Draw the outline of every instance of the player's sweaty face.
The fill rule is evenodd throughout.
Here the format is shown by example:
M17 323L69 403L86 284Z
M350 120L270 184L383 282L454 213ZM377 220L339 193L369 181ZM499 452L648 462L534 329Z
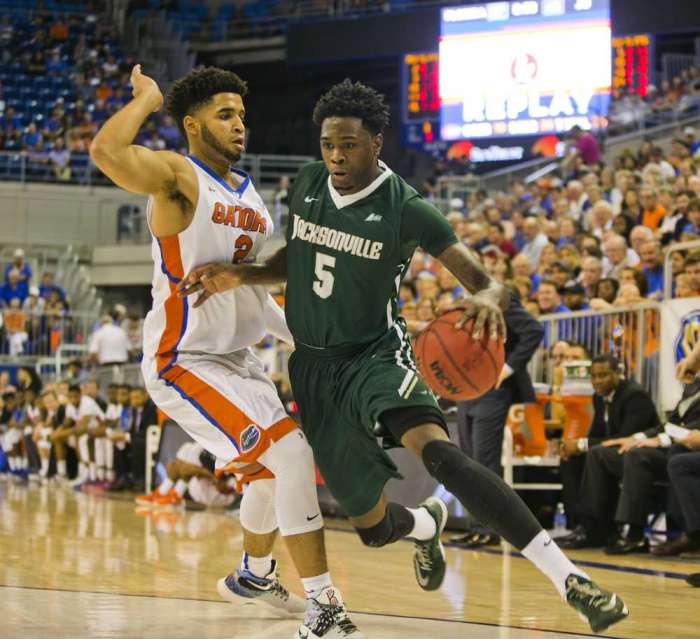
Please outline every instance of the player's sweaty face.
M382 141L381 134L375 136L365 129L360 118L350 117L334 117L323 120L320 141L322 158L330 175L333 187L342 195L354 193L363 189L375 179L379 172L377 161Z
M245 127L244 122L245 110L241 96L233 93L220 93L213 96L210 101L196 111L189 124L185 118L185 125L188 130L196 132L200 144L206 147L207 154L212 152L224 158L229 162L233 163L239 160L245 149Z

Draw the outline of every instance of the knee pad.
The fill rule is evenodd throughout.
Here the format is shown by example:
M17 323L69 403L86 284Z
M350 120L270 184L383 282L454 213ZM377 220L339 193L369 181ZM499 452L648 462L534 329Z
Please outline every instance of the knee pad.
M410 532L413 527L414 523L413 515L404 507L395 503L388 503L386 509L384 517L379 523L372 527L368 528L355 528L364 545L372 547L381 547L395 542L404 537Z
M268 534L277 529L277 520L275 510L275 479L263 479L254 481L246 485L240 507L239 519L242 527L251 533L260 534Z
M312 451L304 435L298 429L289 433L270 446L257 460L275 475L275 512L281 535L286 536L308 533L323 527L323 520L318 502Z

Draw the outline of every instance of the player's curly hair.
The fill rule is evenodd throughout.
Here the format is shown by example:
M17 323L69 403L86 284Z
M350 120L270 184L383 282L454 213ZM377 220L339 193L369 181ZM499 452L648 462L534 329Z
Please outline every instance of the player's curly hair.
M314 109L313 116L314 123L320 126L325 119L331 117L356 117L362 120L363 126L374 135L381 134L389 122L390 108L384 103L384 96L374 89L359 82L354 83L347 78L342 82L335 85L326 93L320 97Z
M166 110L176 121L182 133L186 138L183 124L183 120L186 115L190 115L199 108L205 105L215 94L228 92L237 94L242 97L246 95L248 91L247 83L234 73L220 68L203 66L194 69L184 77L174 83L168 92L166 100Z

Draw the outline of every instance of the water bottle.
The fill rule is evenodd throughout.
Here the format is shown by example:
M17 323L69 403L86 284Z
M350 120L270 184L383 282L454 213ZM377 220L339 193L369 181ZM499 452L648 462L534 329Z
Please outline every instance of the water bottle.
M563 535L567 530L567 520L563 503L559 502L556 507L554 518L554 525L553 532L555 536Z

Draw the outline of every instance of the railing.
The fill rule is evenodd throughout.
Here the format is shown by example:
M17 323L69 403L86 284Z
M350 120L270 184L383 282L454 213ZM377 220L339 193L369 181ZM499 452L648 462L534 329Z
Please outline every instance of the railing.
M674 252L679 251L684 251L696 249L700 249L700 240L694 240L685 242L671 244L666 251L664 261L664 299L671 299L673 296L673 277L671 257Z
M600 311L581 311L544 315L539 318L545 329L544 341L530 363L530 371L534 382L552 383L552 368L548 351L557 341L564 340L583 346L591 357L604 353L611 353L624 365L626 377L635 380L647 389L656 401L658 394L658 374L660 327L660 306L656 303L645 303L637 305L618 307Z
M70 171L62 173L55 170L48 160L48 153L38 152L16 152L0 151L0 181L9 181L22 183L35 182L84 185L88 187L99 186L113 186L113 183L100 172L91 161L87 154L71 154ZM274 187L282 176L294 176L302 166L317 159L311 156L271 155L245 154L237 165L249 173L257 187Z
M3 316L4 330L0 339L0 361L4 363L34 363L43 358L61 358L65 361L66 347L70 345L74 351L85 351L90 335L96 326L97 314L92 312L43 312L6 308L2 312ZM58 364L59 371L62 366Z

